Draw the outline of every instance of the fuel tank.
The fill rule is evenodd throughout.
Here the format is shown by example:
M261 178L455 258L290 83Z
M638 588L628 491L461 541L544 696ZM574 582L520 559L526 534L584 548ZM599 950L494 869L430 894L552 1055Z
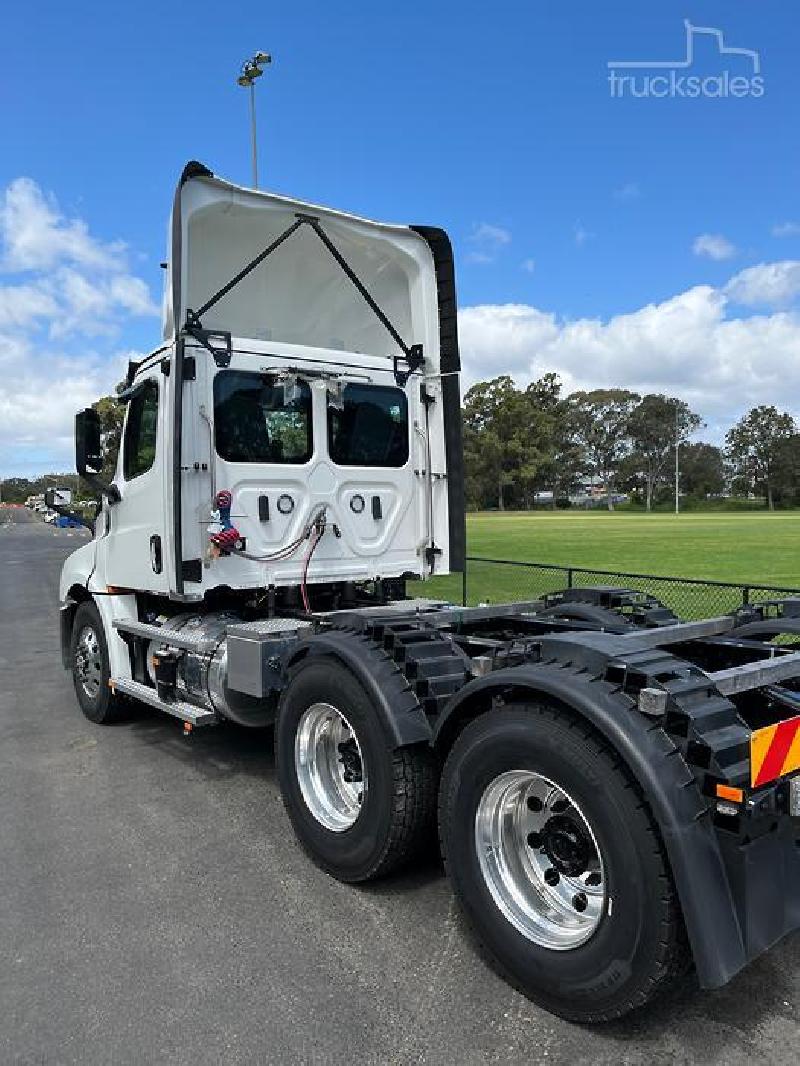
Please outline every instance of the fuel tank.
M228 648L226 632L228 626L242 623L242 617L233 611L221 611L207 614L185 613L159 619L165 631L165 642L152 641L148 651L148 669L154 682L151 658L153 652L169 645L169 632L193 637L203 650L186 650L179 658L177 668L176 695L187 702L213 711L222 717L243 726L257 728L271 725L274 721L277 702L277 695L259 698L233 690L228 683Z

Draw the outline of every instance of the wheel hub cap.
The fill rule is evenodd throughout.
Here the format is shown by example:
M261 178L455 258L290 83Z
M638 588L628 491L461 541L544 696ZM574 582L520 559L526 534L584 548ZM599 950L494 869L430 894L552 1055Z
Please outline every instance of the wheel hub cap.
M499 910L522 935L538 945L552 950L572 950L584 944L597 930L605 910L606 876L602 856L590 825L580 807L562 787L537 772L516 769L499 775L485 788L475 814L475 840L480 867L487 888Z
M583 831L581 825L567 815L556 815L546 822L541 835L545 852L558 872L573 877L580 875L586 870L591 856L592 842Z
M308 707L300 719L295 740L295 766L297 778L303 798L312 815L325 827L335 832L341 832L351 827L359 816L368 785L367 775L357 737L348 720L338 709L328 703L315 703Z
M98 637L94 629L90 626L85 626L79 635L75 653L75 672L78 680L87 696L93 700L98 696L102 679L102 655Z

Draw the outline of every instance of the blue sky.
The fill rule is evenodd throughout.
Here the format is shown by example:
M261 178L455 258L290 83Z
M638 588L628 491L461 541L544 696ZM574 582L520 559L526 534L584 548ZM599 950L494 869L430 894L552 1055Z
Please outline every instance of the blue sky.
M274 63L258 85L262 185L381 219L442 224L455 239L467 376L511 371L521 379L556 368L570 387L613 383L685 394L708 420L712 435L753 401L800 407L787 383L800 382L800 333L796 311L800 285L800 233L798 116L800 16L796 5L772 0L705 3L431 2L229 6L205 2L116 5L46 1L5 11L0 68L4 129L0 158L0 194L7 196L0 295L0 359L12 367L0 391L0 475L70 462L68 402L109 381L123 351L148 349L158 338L152 304L159 299L167 213L175 180L187 158L198 158L232 180L249 180L247 99L234 80L241 60L260 47L274 53ZM764 95L735 98L611 98L608 60L675 60L684 53L686 20L724 31L726 43L759 52ZM9 226L44 202L61 252L23 256ZM752 76L750 58L719 55L709 37L699 38L695 74ZM59 397L40 391L35 401L38 366ZM37 311L19 312L22 298L41 300ZM80 230L85 245L69 244Z

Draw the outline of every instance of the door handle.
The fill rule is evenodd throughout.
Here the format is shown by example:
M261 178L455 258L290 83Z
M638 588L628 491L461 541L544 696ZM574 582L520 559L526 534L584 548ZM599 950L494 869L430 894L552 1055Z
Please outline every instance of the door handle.
M159 574L162 572L162 554L161 539L159 535L152 535L150 539L150 553L151 565L154 573Z

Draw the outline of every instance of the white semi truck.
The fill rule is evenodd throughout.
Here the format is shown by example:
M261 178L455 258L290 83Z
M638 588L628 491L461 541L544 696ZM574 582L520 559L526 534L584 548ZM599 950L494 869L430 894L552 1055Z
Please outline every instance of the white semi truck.
M273 726L279 783L296 836L314 861L343 882L362 882L391 873L438 838L452 886L488 958L515 985L559 1015L578 1021L611 1020L641 1005L694 965L703 986L718 986L800 921L800 731L800 655L790 645L800 630L794 602L777 602L698 622L682 622L651 598L618 588L572 589L537 602L470 608L406 596L406 583L464 568L465 546L456 303L451 243L440 228L383 224L227 183L196 162L180 178L172 209L162 345L128 370L122 438L114 480L102 479L103 441L94 409L76 416L77 469L100 497L93 538L66 559L60 589L63 659L86 717L107 724L144 702L181 721L186 732L228 719L247 729Z

